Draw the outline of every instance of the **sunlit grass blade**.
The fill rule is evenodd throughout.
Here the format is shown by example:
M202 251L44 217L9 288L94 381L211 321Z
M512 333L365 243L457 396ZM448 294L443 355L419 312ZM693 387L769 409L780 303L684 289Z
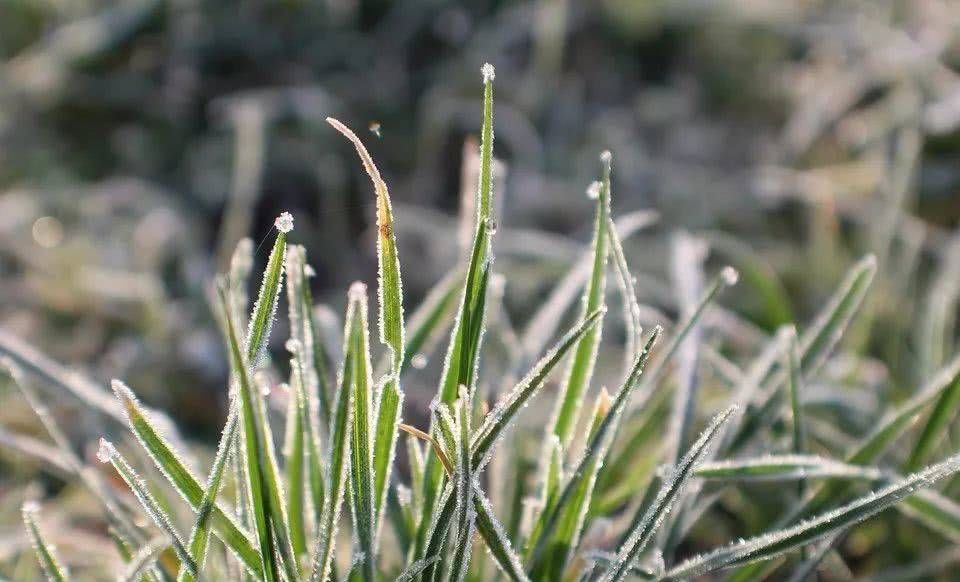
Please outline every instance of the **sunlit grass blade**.
M366 286L361 283L355 283L350 287L349 299L353 313L349 333L350 343L348 349L351 355L349 359L352 366L351 377L352 405L353 409L350 436L350 502L355 534L357 538L360 564L358 566L360 574L365 581L372 582L375 578L375 515L373 453L373 443L372 376L368 340L367 307Z
M329 437L326 454L328 461L320 521L317 525L317 540L313 558L310 582L326 582L332 575L335 545L341 508L347 487L349 471L353 404L353 383L354 365L352 360L356 355L351 348L352 342L350 331L355 325L354 319L359 317L355 303L351 300L348 305L344 331L344 356L338 376L338 388L335 396L333 414L329 421Z
M47 543L37 524L36 516L39 510L39 505L35 502L27 501L22 508L22 516L29 540L37 556L41 567L49 582L65 582L70 579L69 572L62 564L51 545Z
M618 428L620 419L629 402L630 397L639 384L640 379L651 352L662 331L659 326L654 329L642 351L638 353L633 366L611 403L608 411L588 441L583 455L573 470L561 491L554 506L545 511L542 518L544 524L537 539L532 541L529 564L530 576L536 580L559 579L570 553L577 545L590 502L597 475L605 460L612 440Z
M632 362L631 358L636 352L641 340L642 328L640 320L640 308L638 304L635 279L630 271L624 251L621 238L617 230L617 226L612 217L608 216L607 234L623 305L623 314L626 337L624 352L625 356L625 374Z
M269 492L270 486L266 473L271 462L267 455L266 444L262 441L267 435L263 427L260 406L257 400L261 395L254 395L255 388L250 377L247 357L240 349L235 324L228 315L226 324L227 332L227 341L230 352L232 372L235 376L237 397L240 404L241 432L244 452L246 483L251 503L255 527L259 543L259 553L263 560L262 573L265 580L272 582L280 580L280 570L275 558L278 550L275 544L282 534L276 531L277 527L273 519L274 513L281 508L272 509L273 497ZM219 289L222 306L227 307L225 291L222 285ZM230 313L225 307L224 313Z
M578 343L557 396L556 407L549 431L558 437L563 448L568 449L578 420L585 392L589 386L597 356L602 329L601 323L597 323ZM581 317L585 318L589 314L602 308L605 303L606 270L608 255L609 240L607 231L609 224L611 191L610 182L612 155L608 150L601 155L601 182L591 185L591 191L596 190L597 206L592 243L593 255L592 271L582 297Z
M294 245L287 250L287 267L289 315L292 336L287 345L292 350L291 365L291 408L288 414L288 428L287 439L291 449L300 449L300 454L293 450L288 451L291 458L296 460L288 466L289 510L295 551L301 556L307 549L298 539L304 527L296 522L302 519L303 514L302 501L295 500L302 492L302 475L298 477L298 463L305 462L310 495L315 520L319 520L323 499L323 473L320 452L320 425L325 427L329 421L329 410L326 362L325 353L316 336L308 281L305 249L299 245ZM293 432L299 427L299 433Z
M156 561L165 550L171 547L171 542L166 536L153 539L141 546L135 555L131 556L124 571L117 578L118 582L137 582Z
M510 540L501 523L497 520L489 500L475 483L474 488L473 501L476 514L476 527L492 556L503 574L513 582L526 582L528 578L525 572L520 557L512 546Z
M631 567L638 556L642 553L660 525L666 518L697 465L707 454L727 421L735 411L735 407L730 407L716 416L707 428L673 469L670 475L664 478L663 484L656 496L639 521L633 525L625 541L618 550L616 560L601 578L605 582L612 582L622 580L627 576Z
M381 386L376 405L376 420L373 449L374 475L374 499L375 535L379 530L385 506L394 459L399 425L401 418L404 395L397 380L397 376L393 376ZM399 368L395 371L398 375Z
M458 387L462 385L472 390L472 382L482 337L486 287L492 254L491 238L497 227L491 211L493 148L493 93L494 67L486 63L482 68L484 89L481 134L480 171L477 196L475 233L458 312L451 334L437 397L438 402L449 403L456 399ZM428 455L425 470L424 486L422 494L422 513L414 549L414 558L425 557L425 542L434 521L437 498L443 479L442 469Z
M146 513L160 530L166 534L183 568L193 577L197 577L197 566L171 520L150 491L146 483L112 444L101 437L98 454L98 458L101 462L110 463L132 491Z
M574 327L567 332L541 359L513 389L500 399L491 412L486 415L482 424L475 432L472 441L472 463L480 470L489 462L489 455L500 436L511 423L517 414L543 386L550 373L599 321L602 315L602 309L589 314Z
M884 473L879 469L850 464L814 455L767 455L762 457L710 462L699 465L694 472L696 476L705 479L734 482L743 481L779 481L802 480L825 478L837 478L867 480L879 480L884 478Z
M289 213L284 212L275 220L275 226L278 232L267 265L258 295L249 324L245 345L247 357L252 366L257 367L266 352L266 346L271 332L279 298L283 275L285 260L286 242L287 234L293 229L293 219ZM231 311L229 308L224 310L228 315Z
M691 578L734 565L747 563L774 557L856 524L916 493L920 488L928 487L960 470L960 456L954 456L873 493L867 495L837 509L823 513L791 527L751 538L690 559L669 570L663 580L681 580Z
M128 417L128 423L132 431L157 466L186 501L197 511L201 505L204 495L204 487L156 427L131 390L120 381L114 380L113 386L117 399L121 402ZM213 509L212 522L214 530L227 546L243 561L247 568L258 575L262 575L263 564L259 553L249 535L236 524L232 516L232 510L226 510L218 503Z
M208 547L212 517L218 495L223 483L223 478L231 451L231 444L236 435L238 415L232 409L237 407L238 403L234 400L231 404L231 409L228 416L207 482L206 489L199 507L194 525L191 531L189 542L189 552L197 567L198 571L203 569ZM194 579L186 568L181 568L178 578L181 582L188 582Z

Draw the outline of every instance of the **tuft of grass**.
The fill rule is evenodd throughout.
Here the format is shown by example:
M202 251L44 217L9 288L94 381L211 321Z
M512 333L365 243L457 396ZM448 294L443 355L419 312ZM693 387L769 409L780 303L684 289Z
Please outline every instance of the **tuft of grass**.
M28 435L0 433L0 441L47 464L58 477L83 483L102 505L123 567L111 575L152 582L234 579L279 582L393 579L416 582L622 580L635 576L664 581L730 572L731 579L804 579L823 563L843 561L838 535L890 507L898 510L883 519L914 521L931 536L960 540L960 506L942 484L960 470L960 455L933 462L948 447L960 400L960 355L909 396L869 417L840 389L825 413L813 398L817 385L846 382L867 362L841 345L879 270L872 254L855 263L808 325L759 331L720 302L739 277L732 267L722 267L701 287L700 276L712 267L697 252L693 263L677 265L676 321L639 299L648 281L636 278L624 240L651 220L643 211L615 221L611 201L612 153L600 155L600 180L592 186L593 240L519 333L491 310L502 307L493 257L497 218L493 209L493 68L485 64L476 213L466 219L473 238L460 265L405 319L397 226L387 185L362 141L344 124L330 117L328 122L351 142L374 186L377 232L377 345L370 345L366 284L356 281L347 293L339 362L330 361L310 291L310 269L304 247L291 243L292 215L282 213L252 309L246 293L254 256L250 238L240 241L228 271L217 279L214 312L221 326L230 371L227 418L205 479L199 478L174 425L144 405L122 380L111 383L115 398L16 340L0 335L4 370L33 409L53 446ZM115 487L81 457L27 376L79 399L95 413L124 422L148 467L103 439L99 456L121 476ZM449 338L430 410L411 411L404 390L418 357L448 328ZM58 555L41 534L32 505L26 505L22 517L43 571L50 580L67 580L71 554ZM688 556L686 540L697 524L740 531L743 540ZM289 369L271 358L271 332L285 296ZM737 254L766 301L777 284L739 247ZM771 501L753 489L781 482L793 482ZM628 362L615 391L602 387L622 361ZM506 350L506 365L489 356L485 343ZM271 422L284 421L282 455ZM429 419L429 427L404 422L404 413ZM395 457L399 432L404 432L404 464ZM623 307L619 322L606 305L614 300ZM778 314L794 312L777 293ZM607 291L609 270L617 277L616 291ZM910 426L931 408L915 435Z

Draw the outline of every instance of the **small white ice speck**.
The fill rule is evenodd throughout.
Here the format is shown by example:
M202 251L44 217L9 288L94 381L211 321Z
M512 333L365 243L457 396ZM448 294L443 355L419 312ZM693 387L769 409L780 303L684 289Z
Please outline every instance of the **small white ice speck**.
M493 65L489 63L485 63L481 68L481 74L482 72L484 82L494 81L495 77L495 70Z

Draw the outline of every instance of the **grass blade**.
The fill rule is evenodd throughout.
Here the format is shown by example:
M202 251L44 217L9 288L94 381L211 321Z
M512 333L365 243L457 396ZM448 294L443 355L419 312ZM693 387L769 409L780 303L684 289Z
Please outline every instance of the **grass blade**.
M465 580L470 564L473 534L475 525L475 511L473 507L473 474L471 464L470 434L471 430L470 421L473 408L469 392L465 387L461 387L459 400L455 403L455 414L457 471L455 475L457 496L457 505L455 522L457 535L452 560L449 569L448 581L461 582Z
M325 484L325 493L320 521L317 526L318 538L312 564L311 582L326 582L332 575L335 545L341 508L347 485L350 458L351 434L353 407L353 394L352 390L354 369L353 359L356 355L351 348L351 339L350 330L355 326L354 319L360 315L356 313L356 305L350 300L345 320L344 337L344 356L339 375L338 388L334 402L333 415L329 420L330 434L327 453L328 466Z
M236 434L238 416L233 409L239 406L235 400L231 404L231 409L216 453L203 498L197 511L196 519L190 535L189 546L190 554L196 565L198 570L202 570L205 561L210 534L211 520L217 497L221 488L224 474L231 450L231 444ZM181 568L178 580L182 582L189 582L194 579L185 568Z
M486 415L483 422L474 435L472 441L472 462L478 471L488 464L490 454L499 437L514 419L517 414L543 386L550 373L572 348L578 345L584 336L599 323L603 310L598 310L589 314L579 323L565 334L541 359L513 389L500 399L491 412Z
M949 426L956 417L960 406L960 376L958 376L939 396L931 411L928 419L921 432L909 458L905 466L906 471L915 471L927 461L939 443L943 440Z
M633 366L613 400L608 411L588 442L583 455L557 499L556 504L542 514L543 526L537 539L532 539L530 570L533 579L559 579L570 552L575 548L586 516L597 475L603 464L622 415L628 404L630 396L637 387L653 347L658 340L662 331L658 325L653 331L644 348L637 356Z
M462 385L472 390L473 377L482 338L485 296L489 265L492 258L491 238L497 227L491 213L492 183L493 113L493 91L494 67L486 63L482 68L484 90L481 134L480 171L477 196L475 234L458 313L453 326L437 396L438 402L449 403L456 399L458 388ZM425 555L425 542L434 522L437 499L443 480L442 471L430 455L427 459L422 497L422 513L414 549L414 557L421 560Z
M193 577L197 577L197 566L168 516L151 493L144 481L110 442L101 437L97 458L104 463L110 462L117 472L127 484L147 514L159 529L166 534L183 568Z
M622 240L617 230L617 226L614 220L608 216L607 232L609 243L622 300L624 313L623 317L626 330L624 373L628 372L632 356L636 352L641 340L642 328L640 320L640 309L637 298L635 277L630 272L622 244Z
M271 507L276 501L270 491L269 474L271 463L264 438L269 436L263 424L262 397L254 394L255 389L251 380L246 356L240 349L234 322L227 316L227 340L231 357L231 367L236 379L236 389L239 402L247 486L253 512L253 519L259 543L260 554L263 560L262 573L265 580L272 582L280 579L280 573L276 558L276 542L283 534L277 530L286 525L276 523L274 517L281 507ZM222 306L227 307L225 291L222 285L219 289ZM225 307L224 313L230 313Z
M349 359L352 366L351 386L353 406L350 442L350 497L352 517L361 555L357 557L360 574L365 581L372 582L375 578L375 522L374 479L372 449L372 385L368 335L366 285L355 282L350 288L349 297L352 313L349 335L350 341L348 348L351 354Z
M690 559L667 572L664 580L682 580L702 575L719 569L774 557L856 524L916 493L919 488L928 487L960 470L960 454L923 470L873 493L867 495L837 509L819 515L789 528L751 538Z
M64 582L69 580L69 573L55 553L52 547L46 542L37 525L36 516L39 510L38 503L27 501L22 508L22 516L27 533L46 578L51 582Z
M197 511L202 504L205 489L158 430L131 390L117 379L113 384L113 388L128 417L128 423L132 431L157 466L186 501ZM233 519L231 510L226 510L218 503L212 510L212 521L214 530L224 542L243 562L249 570L261 577L263 566L260 555L249 535L240 528Z
M885 476L879 469L850 464L814 455L770 455L753 458L703 463L694 470L696 476L705 479L724 481L774 481L801 480L820 478L843 478L869 480L879 480Z
M577 423L584 395L592 376L602 331L600 322L579 341L557 396L557 406L548 431L558 437L564 449L568 449ZM609 224L611 189L610 182L612 155L608 150L601 155L601 183L592 185L591 191L596 190L597 206L592 245L593 249L593 259L591 275L582 297L582 318L604 306L606 271L609 240L607 232Z
M642 517L632 528L626 540L618 550L616 559L611 567L607 570L602 579L605 582L612 582L622 580L627 576L632 565L650 541L660 525L666 518L686 483L693 474L694 468L706 455L727 421L737 408L733 405L715 417L708 427L674 468L672 474L666 478L656 497Z

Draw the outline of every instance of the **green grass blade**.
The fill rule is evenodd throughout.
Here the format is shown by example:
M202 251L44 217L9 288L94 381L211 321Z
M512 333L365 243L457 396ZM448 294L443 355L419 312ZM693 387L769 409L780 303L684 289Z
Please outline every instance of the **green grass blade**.
M100 462L111 463L117 472L127 484L147 514L159 529L167 535L174 550L181 563L181 567L186 569L191 576L197 577L197 566L171 520L149 490L146 483L110 442L105 439L101 438L97 455Z
M456 538L448 579L454 582L462 582L466 577L470 564L473 534L475 525L475 511L473 507L473 471L471 465L471 449L470 445L472 402L469 391L465 387L461 387L459 400L455 403L456 451L457 467L455 477L457 496L457 505L455 522L456 530Z
M351 348L352 339L350 331L355 325L354 319L360 316L352 299L348 304L344 332L344 357L338 376L338 388L334 402L333 415L329 421L330 434L326 457L328 461L323 503L320 521L317 526L317 541L312 564L311 582L327 582L332 576L335 545L341 509L347 486L349 470L353 405L354 364L352 360L356 355Z
M375 532L378 532L382 521L396 448L398 429L401 418L404 395L394 375L381 387L376 406L376 422L373 449L374 471L374 502Z
M231 445L236 435L239 415L237 413L238 404L234 400L231 404L226 424L221 437L210 474L207 480L207 485L190 535L189 546L190 554L197 566L198 570L202 570L206 557L213 515L217 497L221 488L226 467L231 451ZM189 582L194 579L185 568L181 568L178 578L181 582Z
M22 516L28 537L38 558L41 568L49 582L66 582L69 578L69 571L64 567L51 546L46 542L37 525L36 516L39 510L38 503L27 501L22 508Z
M750 481L778 481L801 480L824 478L840 478L870 480L880 480L885 476L879 469L850 464L814 455L766 455L761 457L703 463L694 470L695 475L700 478L727 482Z
M227 317L228 344L231 357L231 367L236 378L236 389L240 407L246 479L259 546L259 552L263 561L262 576L269 582L280 580L280 573L276 558L275 536L280 537L275 531L271 506L272 498L269 492L268 477L264 474L270 461L267 457L266 445L263 440L266 435L262 423L262 419L256 399L262 397L254 394L255 389L249 374L248 361L245 355L240 349L234 322L231 318ZM220 290L222 305L226 305L226 299L222 286Z
M246 349L247 358L255 368L265 356L267 342L269 338L279 299L285 261L286 239L288 233L293 229L293 219L289 213L284 212L276 219L275 224L278 234L270 254L261 287L250 319L246 342ZM225 309L224 313L230 314L231 309Z
M557 396L557 404L549 431L558 437L564 449L568 449L578 420L585 392L589 386L597 356L602 329L600 322L579 341ZM603 308L604 300L609 239L607 231L609 224L611 191L610 180L612 155L606 150L601 156L601 183L592 185L597 191L597 207L592 244L593 252L593 261L591 275L583 294L581 318Z
M802 384L799 351L796 334L792 333L790 337L787 358L788 379L792 417L793 433L793 452L799 455L804 453L806 449L805 443L806 439L800 395Z
M662 331L658 325L653 331L643 350L637 356L633 366L614 398L607 413L587 443L584 453L558 497L554 506L545 510L541 518L544 524L537 539L533 541L530 562L531 577L536 580L559 579L570 553L577 545L590 502L597 475L604 462L621 417L629 402L630 396L637 387L650 354Z
M493 509L487 496L474 484L473 502L476 513L476 527L492 556L503 574L513 582L527 582L528 578L525 572L520 558L513 548L507 535L502 525L495 516Z
M578 345L585 335L599 323L603 310L598 310L589 314L574 327L567 332L541 359L513 389L500 399L491 412L486 415L482 424L476 431L472 440L472 463L480 470L488 464L490 454L497 441L519 412L540 390L551 372L574 347Z
M305 487L305 475L307 470L304 464L306 454L305 445L305 419L306 406L301 406L301 394L306 392L303 387L304 378L299 355L304 350L299 341L291 339L287 343L287 347L292 351L291 364L291 372L283 451L285 461L286 483L286 511L289 522L291 544L295 556L300 557L306 553L306 531L304 521Z
M754 537L687 560L666 573L665 580L681 580L703 575L719 569L774 557L856 524L916 493L920 488L928 487L960 470L960 456L954 456L873 493L867 495L837 509L823 513L792 527Z
M673 469L672 473L664 482L657 495L640 520L633 526L624 543L618 550L616 559L601 580L608 582L623 580L628 574L631 567L636 559L646 547L660 525L666 518L686 483L693 474L694 468L706 455L727 421L736 410L735 406L727 409L716 416L707 428Z
M157 466L186 501L197 511L202 504L205 489L168 442L157 429L130 389L120 381L114 380L113 388L128 417L128 423L132 431ZM229 549L238 556L249 570L261 577L263 568L260 554L250 536L237 525L232 516L232 511L217 504L213 510L212 521L214 530Z
M399 261L394 231L394 223L390 198L388 189L371 157L361 141L354 132L336 119L328 117L327 122L352 142L374 186L376 196L378 237L377 244L379 284L378 288L379 308L379 329L380 339L391 351L391 373L397 376L404 357L404 324L402 300L402 286Z
M958 377L940 394L930 413L929 417L920 434L905 467L905 471L914 471L927 462L938 445L944 438L948 431L948 427L956 417L960 406L960 377Z
M614 220L608 216L607 234L621 296L623 305L623 314L626 336L624 352L625 356L625 373L630 369L632 355L636 353L641 340L642 328L640 320L640 308L638 303L635 278L630 271L624 251L621 238L617 230L617 226Z
M287 251L288 298L292 341L288 341L288 345L293 351L291 360L292 380L292 403L296 406L294 426L298 424L302 431L301 439L315 521L319 520L323 499L323 478L322 459L319 451L320 431L329 422L330 408L328 397L326 355L313 322L312 304L307 277L306 252L301 245L293 245ZM289 511L292 530L298 531L302 528L294 523L304 512L291 509L298 503L291 501ZM295 496L299 490L293 483L301 483L294 475L290 475L290 495ZM296 548L299 556L305 550L305 546ZM295 459L301 459L299 455L292 453ZM289 438L296 440L295 436L288 433ZM316 393L317 399L311 398Z
M449 403L456 399L458 388L462 385L472 390L472 380L482 337L485 298L489 264L492 258L491 238L496 229L496 224L491 214L492 181L493 113L493 82L495 74L492 65L486 63L482 69L484 87L481 135L480 170L476 207L477 211L474 239L457 317L454 322L437 396L438 402ZM419 559L425 557L425 542L434 522L437 499L443 480L442 471L432 456L428 456L425 471L421 519L414 548L414 557Z
M350 287L349 299L352 311L352 325L349 331L352 371L351 376L352 380L353 406L350 442L351 459L350 464L350 497L352 517L360 555L356 558L362 562L358 567L362 579L371 582L375 579L375 527L374 474L372 452L373 441L372 426L372 383L368 336L366 286L361 283L355 283Z

